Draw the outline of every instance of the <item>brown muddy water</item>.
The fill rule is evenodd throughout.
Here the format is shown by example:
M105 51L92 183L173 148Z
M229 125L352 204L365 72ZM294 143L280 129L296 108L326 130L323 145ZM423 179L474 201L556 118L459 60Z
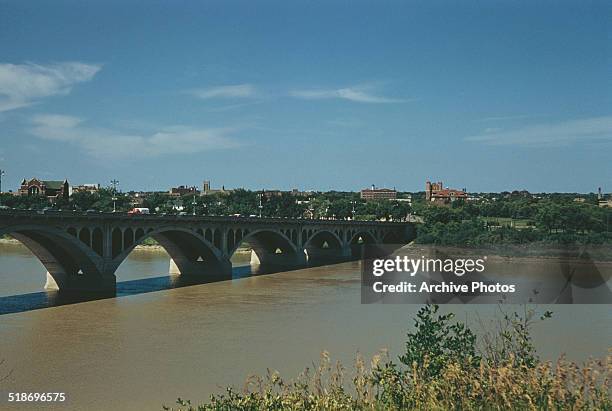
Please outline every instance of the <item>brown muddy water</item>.
M382 348L388 348L393 356L401 352L406 332L419 305L361 305L359 261L126 296L8 314L0 315L0 358L6 359L0 373L12 371L8 378L0 383L0 409L136 410L161 409L162 404L172 405L178 396L195 400L205 400L211 392L221 392L226 385L241 387L247 375L275 369L291 377L318 359L321 350L327 350L350 370L356 351L368 357ZM580 361L592 356L603 357L612 343L612 313L609 305L558 305L541 307L554 311L553 318L536 326L534 332L535 342L543 359L553 359L564 353L571 359ZM45 280L44 269L28 251L19 245L0 244L0 296L40 292ZM165 252L135 251L119 269L118 282L167 275L169 260ZM60 404L6 404L6 394L16 392L66 392L67 401ZM499 308L493 305L451 305L443 308L456 312L459 318L474 322L480 316L486 326L497 317Z

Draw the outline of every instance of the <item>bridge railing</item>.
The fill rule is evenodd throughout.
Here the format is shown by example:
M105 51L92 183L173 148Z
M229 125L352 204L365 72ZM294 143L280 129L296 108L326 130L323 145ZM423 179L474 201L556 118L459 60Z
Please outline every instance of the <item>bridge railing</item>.
M45 219L57 217L62 218L115 219L119 220L154 221L176 221L219 222L279 223L290 223L328 225L357 225L361 226L368 225L406 225L410 222L391 221L352 220L334 219L313 219L301 218L267 217L227 216L201 216L170 214L130 214L123 212L99 212L83 211L35 210L0 209L0 216Z

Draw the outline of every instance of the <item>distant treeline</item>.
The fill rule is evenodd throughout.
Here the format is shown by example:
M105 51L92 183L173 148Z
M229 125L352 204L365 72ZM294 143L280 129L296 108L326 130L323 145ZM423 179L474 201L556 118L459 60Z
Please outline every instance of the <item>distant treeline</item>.
M494 201L472 202L454 202L451 207L427 206L423 203L415 204L414 211L423 218L423 224L418 226L417 242L427 244L478 246L494 244L522 244L535 242L569 244L600 244L612 242L611 224L612 220L612 209L599 207L591 202L575 202L573 196L552 195L544 198L506 197Z

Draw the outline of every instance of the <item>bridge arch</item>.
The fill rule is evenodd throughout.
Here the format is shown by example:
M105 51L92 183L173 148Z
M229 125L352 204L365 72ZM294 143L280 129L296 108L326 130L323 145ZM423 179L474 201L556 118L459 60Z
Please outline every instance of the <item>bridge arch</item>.
M79 239L85 244L89 247L91 246L91 233L88 227L84 227L79 230Z
M234 248L235 242L235 234L233 229L231 228L229 228L226 233L227 248L228 250L232 250Z
M128 227L123 230L123 246L124 248L128 248L132 247L133 244L134 246L134 231L129 227Z
M33 253L47 270L47 280L44 288L61 290L76 289L107 289L115 286L114 276L107 273L100 269L103 265L103 260L96 250L90 247L92 239L90 230L82 231L83 236L76 236L64 230L48 226L24 225L6 226L0 229L0 237L7 234L18 240Z
M345 257L347 253L342 240L338 235L336 230L327 230L326 229L316 231L308 240L304 245L304 248L308 261L312 263L319 263L330 262Z
M212 229L208 228L205 230L204 237L206 240L207 241L212 244L213 242L213 233Z
M238 248L244 244L249 244L252 250L251 259L251 264L273 264L280 265L301 263L305 262L305 257L303 252L282 230L266 229L257 229L250 231L244 230L243 234L239 242L236 238L233 248L228 248L228 256L231 257Z
M319 248L342 248L342 240L335 231L323 230L319 230L311 237L307 241L304 245L306 249L314 247Z
M220 250L212 244L203 236L191 229L166 226L147 231L142 237L135 237L129 233L129 238L134 240L127 243L123 241L121 252L113 258L113 270L117 269L137 245L141 244L146 238L152 238L158 242L170 256L180 275L195 275L228 276L227 265ZM121 240L113 231L113 241L125 240L126 234L134 231L127 227ZM113 250L117 249L117 245L113 244Z
M377 241L375 235L368 231L356 231L358 232L353 232L351 233L351 237L349 243L352 244L373 244L377 243Z
M222 241L222 234L220 229L219 228L215 228L213 232L213 240L212 242L214 246L215 247L219 250L221 249Z
M103 236L103 232L101 228L99 227L94 227L91 233L91 246L94 251L100 256L103 256L104 249L103 244L104 243Z
M372 232L368 231L355 231L350 233L351 235L349 243L351 256L354 258L361 258L364 254L364 246L368 244L377 244L378 242L375 236Z

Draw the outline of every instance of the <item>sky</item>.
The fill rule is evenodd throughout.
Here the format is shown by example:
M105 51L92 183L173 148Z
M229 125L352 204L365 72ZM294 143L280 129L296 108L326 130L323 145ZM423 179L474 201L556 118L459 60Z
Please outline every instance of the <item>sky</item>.
M208 179L214 188L356 190L372 185L421 192L427 179L470 191L594 192L599 187L612 192L612 3L601 1L307 1L178 1L174 2L100 1L0 1L0 169L5 171L1 188L16 190L22 178L67 179L73 184L98 183L105 186L117 178L121 190L164 190L177 185L201 186Z

